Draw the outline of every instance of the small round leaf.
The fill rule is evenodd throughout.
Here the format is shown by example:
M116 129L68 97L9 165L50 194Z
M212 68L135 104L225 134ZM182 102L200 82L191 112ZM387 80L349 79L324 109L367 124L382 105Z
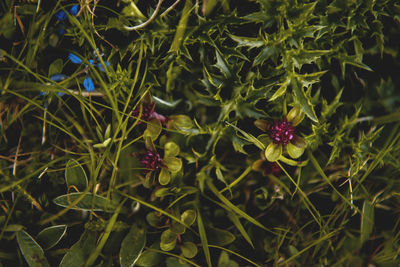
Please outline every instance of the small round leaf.
M181 248L183 256L187 258L192 258L196 256L198 252L198 248L197 247L194 243L190 242L184 242L180 248Z
M283 145L279 144L270 143L266 149L265 152L265 157L268 161L273 162L278 160L282 153L282 146Z

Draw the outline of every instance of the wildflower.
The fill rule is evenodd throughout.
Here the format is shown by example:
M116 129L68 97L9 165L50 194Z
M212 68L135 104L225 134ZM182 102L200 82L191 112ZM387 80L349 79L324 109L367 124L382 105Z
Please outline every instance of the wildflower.
M56 20L63 21L67 19L67 15L65 11L62 10L58 11L55 15L55 17L58 19Z
M182 168L182 162L180 158L176 157L180 154L180 149L178 145L173 142L167 142L164 146L164 155L163 159L157 151L151 138L149 137L145 137L145 141L146 149L144 153L140 154L134 154L138 159L145 175L144 186L149 188L153 184L156 174L158 174L158 180L159 184L163 185L167 185L171 180Z
M94 91L95 88L94 83L90 76L89 75L86 75L86 77L83 82L83 85L86 90L86 91L90 92ZM100 71L105 72L105 68L104 67L99 61L100 61L98 57L96 55L95 59L92 59L88 60L89 64L94 66L98 68ZM72 53L69 53L68 56L69 59L72 63L77 64L82 64L82 60L76 55ZM107 66L106 67L110 66L110 64L107 60L103 63ZM86 74L87 74L88 70L87 65L85 70Z
M65 33L65 28L64 22L67 18L68 17L67 13L63 10L61 10L56 13L55 14L56 19L61 22L60 25L60 26L57 31L58 34L60 35L64 35ZM75 16L79 13L79 5L74 5L70 8L69 13L70 15Z
M139 160L141 165L144 169L144 172L145 174L149 172L150 171L154 171L160 169L163 165L163 161L160 156L156 151L147 150L145 153L139 156Z
M290 110L287 116L280 120L276 120L272 125L267 122L263 120L259 120L255 121L255 126L264 131L268 133L268 135L272 142L268 145L265 151L265 158L271 162L275 161L279 159L283 152L283 148L286 148L287 153L293 158L297 158L302 155L306 146L306 141L301 137L295 134L295 128L304 118L304 113L302 112L300 107L295 107Z

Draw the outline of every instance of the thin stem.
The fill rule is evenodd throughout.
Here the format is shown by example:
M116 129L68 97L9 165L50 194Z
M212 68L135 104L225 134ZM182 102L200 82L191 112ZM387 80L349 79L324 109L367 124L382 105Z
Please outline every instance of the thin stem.
M155 18L160 9L161 5L163 1L164 0L159 0L159 2L158 2L155 10L149 19L141 24L134 26L130 27L128 26L124 26L125 30L130 31L137 30L145 27L152 22Z

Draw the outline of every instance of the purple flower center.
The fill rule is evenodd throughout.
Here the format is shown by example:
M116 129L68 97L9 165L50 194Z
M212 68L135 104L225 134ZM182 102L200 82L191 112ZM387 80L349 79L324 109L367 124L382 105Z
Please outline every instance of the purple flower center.
M142 105L142 113L140 119L146 121L148 121L153 118L154 109L154 105L148 104L146 105ZM140 106L141 105L137 106L135 110L132 111L132 115L135 117L139 117L140 111Z
M289 121L288 123L285 117L282 121L277 120L274 123L270 128L269 131L269 136L275 144L282 144L287 145L294 138L295 134L295 129Z
M152 170L156 170L163 166L163 162L160 156L157 152L155 152L148 150L146 153L138 157L142 167L145 168L144 173L146 173Z

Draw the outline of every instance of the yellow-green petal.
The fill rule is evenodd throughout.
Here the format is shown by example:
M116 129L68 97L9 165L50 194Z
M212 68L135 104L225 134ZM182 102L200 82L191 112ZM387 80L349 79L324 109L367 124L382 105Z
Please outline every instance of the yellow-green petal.
M266 149L265 152L265 156L268 161L273 162L278 160L282 153L282 146L283 145L279 144L270 143Z
M298 147L294 145L291 143L290 143L286 146L287 150L287 151L290 157L295 158L299 158L304 152L305 148L303 147Z

